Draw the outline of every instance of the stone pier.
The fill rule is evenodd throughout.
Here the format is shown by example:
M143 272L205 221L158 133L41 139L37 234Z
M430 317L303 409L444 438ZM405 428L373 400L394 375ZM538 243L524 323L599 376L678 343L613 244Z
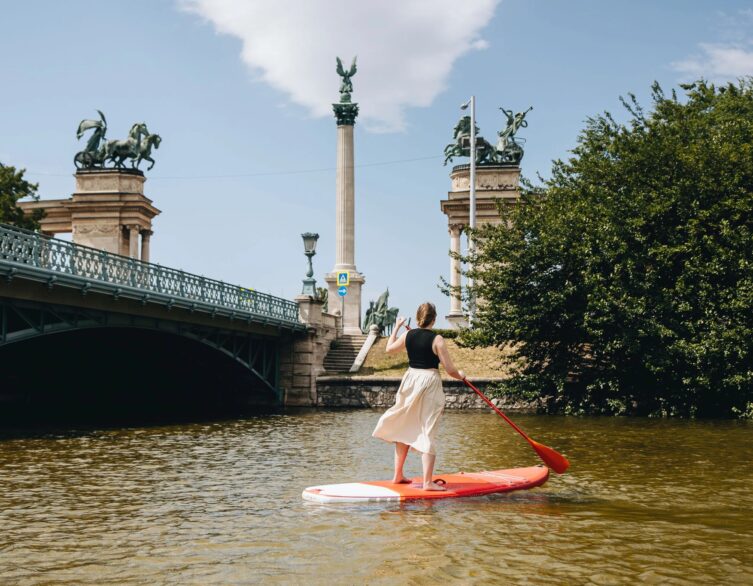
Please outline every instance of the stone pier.
M324 371L324 359L333 341L341 328L340 317L322 311L323 302L306 295L295 297L299 307L300 319L308 326L306 331L281 341L280 356L280 387L283 393L283 405L288 406L314 406L318 405L317 379Z

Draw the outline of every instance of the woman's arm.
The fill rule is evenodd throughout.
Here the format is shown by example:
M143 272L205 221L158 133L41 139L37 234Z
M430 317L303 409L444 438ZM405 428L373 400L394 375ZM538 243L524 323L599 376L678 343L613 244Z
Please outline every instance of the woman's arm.
M407 332L398 338L397 337L397 333L406 320L401 317L396 321L386 345L386 353L395 353L405 349L405 339Z
M445 369L448 375L456 379L461 380L465 379L465 373L455 367L444 339L441 335L436 335L433 346L438 357L441 363Z

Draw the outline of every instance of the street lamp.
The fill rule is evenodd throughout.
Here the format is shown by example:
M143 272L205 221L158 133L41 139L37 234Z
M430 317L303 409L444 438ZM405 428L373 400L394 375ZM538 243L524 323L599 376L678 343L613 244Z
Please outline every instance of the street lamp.
M316 298L316 281L313 277L312 257L316 254L316 246L319 236L318 234L308 232L301 234L304 244L304 253L308 259L308 270L306 275L307 279L303 279L303 285L302 294Z
M471 96L470 100L461 105L461 110L465 110L470 106L470 166L469 189L469 225L472 231L476 226L476 136L475 113L475 96ZM475 302L471 295L469 298L469 325L471 325L473 320L475 308ZM468 249L469 255L474 251L474 245L472 235L468 234ZM469 277L468 282L469 292L473 286L473 279Z

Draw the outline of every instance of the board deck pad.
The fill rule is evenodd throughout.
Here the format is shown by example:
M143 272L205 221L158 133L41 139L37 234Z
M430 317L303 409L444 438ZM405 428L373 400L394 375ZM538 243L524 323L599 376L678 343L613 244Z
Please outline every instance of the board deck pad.
M476 472L462 472L434 476L434 480L443 479L446 483L447 491L423 491L421 477L413 478L411 484L394 484L389 481L371 481L324 485L308 487L303 491L302 496L305 500L325 503L340 502L351 502L407 501L412 500L469 497L534 488L545 483L549 476L549 469L543 466Z

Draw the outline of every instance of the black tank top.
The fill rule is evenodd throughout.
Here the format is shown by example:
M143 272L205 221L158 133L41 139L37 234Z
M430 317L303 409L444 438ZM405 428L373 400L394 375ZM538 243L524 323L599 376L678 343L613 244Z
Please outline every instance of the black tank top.
M433 352L432 347L434 339L437 334L430 330L421 328L415 328L408 331L406 335L406 347L409 359L409 366L413 368L425 369L434 368L438 368L439 362L438 356Z

